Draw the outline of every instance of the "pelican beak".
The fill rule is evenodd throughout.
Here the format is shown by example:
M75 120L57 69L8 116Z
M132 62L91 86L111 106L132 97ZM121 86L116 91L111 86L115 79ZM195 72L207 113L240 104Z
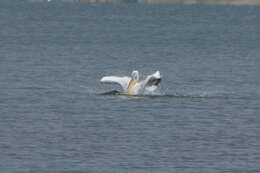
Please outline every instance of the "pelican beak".
M125 93L131 95L133 92L134 86L136 85L138 81L134 79L132 79L129 83L128 87Z

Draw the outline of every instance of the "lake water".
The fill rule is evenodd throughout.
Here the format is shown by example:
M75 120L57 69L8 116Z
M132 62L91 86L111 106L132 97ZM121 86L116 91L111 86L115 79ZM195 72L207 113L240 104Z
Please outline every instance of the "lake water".
M227 172L240 173L260 173L260 10L260 6L224 6L202 5L152 4L124 3L36 3L25 1L0 1L0 172L11 173L47 173L80 173L106 172L113 173L146 173L150 172L167 173L203 173ZM163 77L157 96L129 97L117 95L100 95L101 93L121 88L115 85L102 85L99 81L103 75L130 75L133 70L139 70L141 79L159 69Z

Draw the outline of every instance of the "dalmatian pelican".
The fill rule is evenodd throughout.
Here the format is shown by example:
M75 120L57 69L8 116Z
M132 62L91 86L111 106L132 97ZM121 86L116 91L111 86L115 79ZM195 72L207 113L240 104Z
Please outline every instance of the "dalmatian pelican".
M122 87L123 91L120 93L127 95L143 95L151 93L156 90L158 86L161 81L161 76L159 71L157 71L154 73L146 77L145 80L139 81L139 72L135 70L134 70L131 75L132 76L125 76L121 77L117 76L105 76L101 78L100 82L103 83L111 83L118 84Z

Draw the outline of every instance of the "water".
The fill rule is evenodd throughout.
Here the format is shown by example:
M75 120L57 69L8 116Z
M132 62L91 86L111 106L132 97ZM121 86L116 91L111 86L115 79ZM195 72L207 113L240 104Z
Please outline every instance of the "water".
M260 106L260 37L260 6L228 6L120 3L36 3L20 1L0 1L0 172L10 173L17 172L71 172L132 172L144 173L151 172L196 172L200 173L231 172L239 173L250 172L255 173L260 172ZM139 70L142 78L159 69L163 77L158 95L145 97L129 97L118 95L100 95L101 93L121 88L113 85L101 85L98 80L105 75L129 75L134 70Z

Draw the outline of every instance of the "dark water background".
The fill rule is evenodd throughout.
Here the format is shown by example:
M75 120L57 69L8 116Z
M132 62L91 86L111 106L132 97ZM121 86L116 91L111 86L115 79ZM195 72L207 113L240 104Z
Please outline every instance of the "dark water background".
M152 4L122 3L36 3L20 1L0 1L0 173L25 172L41 173L66 172L71 173L78 172L143 173L154 172L185 173L196 172L214 173L212 172L256 173L260 172L260 23L260 6L224 6L202 5ZM103 92L119 88L115 86L100 85L99 80L103 75L129 75L134 70L139 70L143 77L159 69L163 77L159 97L129 97L114 95L98 95Z

